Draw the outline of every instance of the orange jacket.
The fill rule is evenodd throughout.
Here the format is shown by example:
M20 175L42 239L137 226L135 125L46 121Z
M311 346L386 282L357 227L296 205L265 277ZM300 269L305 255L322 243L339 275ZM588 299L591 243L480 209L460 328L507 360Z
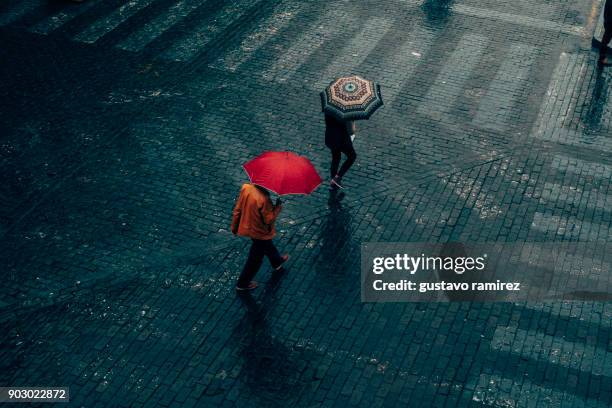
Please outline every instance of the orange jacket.
M232 233L255 239L264 240L269 240L273 238L276 233L274 225L276 219L281 210L281 206L274 206L271 201L269 194L252 184L247 183L242 186L240 193L233 211L233 216L231 228Z

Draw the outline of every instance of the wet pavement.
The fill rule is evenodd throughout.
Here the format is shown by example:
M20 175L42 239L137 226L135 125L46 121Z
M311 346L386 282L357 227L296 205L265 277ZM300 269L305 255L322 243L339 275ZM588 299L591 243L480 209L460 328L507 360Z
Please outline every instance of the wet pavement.
M0 99L0 174L0 264L4 279L0 299L0 386L70 386L71 406L99 406L533 406L604 407L612 404L612 306L602 302L395 304L360 303L359 286L360 244L369 241L445 242L450 241L609 241L612 237L612 97L612 69L598 70L590 42L601 9L598 1L540 0L400 0L379 2L236 0L119 0L73 3L11 0L0 5ZM335 75L354 72L381 82L386 106L369 121L358 125L357 163L345 179L346 191L334 197L321 187L312 196L288 198L279 224L278 247L292 256L286 276L274 277L263 267L257 279L265 283L250 296L236 297L233 286L247 253L247 243L228 232L234 198L246 176L239 165L262 151L288 149L308 156L324 176L329 163L317 90Z

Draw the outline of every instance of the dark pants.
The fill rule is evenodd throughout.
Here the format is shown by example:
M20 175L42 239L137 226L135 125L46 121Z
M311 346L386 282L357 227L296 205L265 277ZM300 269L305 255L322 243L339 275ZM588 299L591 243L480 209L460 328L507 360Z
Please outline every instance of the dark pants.
M610 42L612 39L612 26L610 26L605 28L605 31L601 42L600 49L600 60L602 60L605 58L607 50L607 46Z
M236 285L242 287L246 287L252 281L262 264L264 256L268 258L272 266L276 268L282 264L283 260L281 256L271 240L262 240L252 239L252 243L246 263Z
M330 171L332 179L337 175L341 177L345 174L355 161L357 157L357 155L352 145L350 145L342 148L331 149L332 155L332 159ZM347 157L339 171L338 170L341 158L341 153L344 153Z

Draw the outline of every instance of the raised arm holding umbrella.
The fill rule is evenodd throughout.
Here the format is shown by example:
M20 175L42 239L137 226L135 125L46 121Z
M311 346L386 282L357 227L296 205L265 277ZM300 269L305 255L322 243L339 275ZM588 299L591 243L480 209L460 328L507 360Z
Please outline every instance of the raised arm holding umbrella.
M280 254L272 241L276 234L275 222L283 207L279 197L273 205L270 196L270 190L278 195L295 194L310 194L321 183L321 179L308 159L290 152L267 152L248 162L243 166L248 175L251 182L243 185L233 211L233 216L231 228L233 234L250 238L252 243L247 260L236 285L236 290L240 291L256 289L257 283L253 279L261 266L264 256L268 258L275 271L280 271L290 256Z
M343 188L342 178L355 161L357 156L353 146L356 130L355 121L369 118L383 104L380 86L370 81L355 75L353 76L339 78L334 81L320 94L325 118L326 129L325 134L325 144L331 151L332 157L330 169L330 189ZM342 152L347 157L344 163L339 168Z

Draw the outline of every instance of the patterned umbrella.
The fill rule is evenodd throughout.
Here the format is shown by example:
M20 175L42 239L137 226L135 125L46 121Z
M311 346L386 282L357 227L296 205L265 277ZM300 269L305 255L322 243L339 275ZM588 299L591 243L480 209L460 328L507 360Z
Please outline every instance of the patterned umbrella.
M251 182L274 192L279 195L296 194L310 194L321 183L321 179L311 162L306 158L291 152L266 152L244 164L243 167L247 173Z
M341 120L352 120L367 119L383 104L380 86L372 81L364 79L356 75L352 76L339 78L334 81L320 94L322 102L323 111L332 115Z

